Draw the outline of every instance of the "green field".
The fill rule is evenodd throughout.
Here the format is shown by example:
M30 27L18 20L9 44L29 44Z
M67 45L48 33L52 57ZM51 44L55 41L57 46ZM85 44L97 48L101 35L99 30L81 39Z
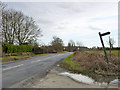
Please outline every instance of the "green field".
M118 50L113 50L112 49L111 54L116 55L118 55L119 54L120 56L120 51ZM110 52L111 51L107 50L107 54L110 54ZM104 51L100 51L103 53L104 53Z
M120 55L120 51L118 50L111 50L111 54L114 55ZM102 50L87 50L84 52L88 52L95 51L96 52L97 51L103 53L105 52ZM107 54L110 54L110 50L106 50Z

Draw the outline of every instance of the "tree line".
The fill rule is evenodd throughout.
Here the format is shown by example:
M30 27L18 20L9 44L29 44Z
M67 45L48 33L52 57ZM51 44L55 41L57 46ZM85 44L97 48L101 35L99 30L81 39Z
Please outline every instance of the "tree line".
M23 14L21 11L19 11L12 9L7 9L5 4L4 3L0 4L2 5L2 25L1 23L2 32L0 32L0 33L2 36L2 49L4 53L8 53L25 52L32 52L33 47L34 45L37 41L37 37L38 37L42 36L41 31L37 24L36 23L33 18Z
M11 53L28 52L32 52L36 54L47 53L53 53L60 52L64 50L69 51L74 51L81 47L81 44L83 43L77 42L77 47L75 46L75 42L72 40L71 39L68 43L68 46L65 47L63 41L63 40L56 36L54 36L52 41L51 41L50 45L44 45L40 46L37 41L37 38L42 36L42 32L38 25L36 23L34 19L33 18L26 15L23 12L12 9L7 9L5 4L2 3L2 23L0 28L2 28L2 32L0 32L0 33L2 36L2 51L5 53Z
M36 23L33 18L23 14L21 11L17 11L13 9L7 9L3 6L5 6L3 3L2 14L2 22L1 26L2 30L1 34L2 36L2 51L5 53L13 53L28 52L32 52L36 54L47 53L59 52L63 50L63 43L62 39L61 39L58 37L54 36L52 42L51 40L51 44L48 46L44 45L40 46L37 41L37 38L41 36L42 36L41 31L37 24Z

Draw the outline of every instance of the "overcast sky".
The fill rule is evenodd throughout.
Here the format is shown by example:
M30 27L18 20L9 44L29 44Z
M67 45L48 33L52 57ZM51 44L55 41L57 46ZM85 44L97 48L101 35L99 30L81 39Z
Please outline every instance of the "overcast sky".
M117 3L109 2L102 2L104 3L96 2L88 2L90 3L84 2L75 2L77 3L70 2L62 2L64 3L59 2L53 3L55 2L38 2L34 3L26 2L6 2L8 8L13 8L13 9L21 11L26 15L33 17L36 22L36 24L40 27L42 31L43 37L38 38L39 43L43 43L48 44L51 42L53 36L57 36L61 38L64 42L65 45L67 45L68 41L71 40L75 41L75 42L79 41L83 43L83 45L89 47L98 46L102 46L99 37L98 32L104 32L109 31L111 32L110 36L116 41L115 46L118 46L118 8ZM108 39L109 35L104 37L105 46L108 46L106 42Z

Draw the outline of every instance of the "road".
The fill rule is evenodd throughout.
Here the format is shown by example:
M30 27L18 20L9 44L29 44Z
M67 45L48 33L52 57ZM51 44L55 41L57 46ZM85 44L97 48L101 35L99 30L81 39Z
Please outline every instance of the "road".
M39 72L40 73L42 73L49 69L51 67L55 65L56 63L65 58L71 54L73 53L71 52L66 52L68 53L56 54L52 54L41 56L34 57L29 59L18 61L6 63L2 65L2 88L8 88L17 83L29 77L30 77L35 74Z

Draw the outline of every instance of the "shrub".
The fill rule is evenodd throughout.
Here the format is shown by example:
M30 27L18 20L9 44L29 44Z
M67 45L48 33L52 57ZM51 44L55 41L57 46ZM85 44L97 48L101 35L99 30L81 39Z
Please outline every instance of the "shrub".
M2 49L4 53L13 53L26 52L32 52L33 47L29 45L16 45L5 43L2 44Z
M105 58L104 54L102 54L98 52L87 52L89 53L83 52L75 52L73 57L73 61L74 61L80 64L81 67L89 68L90 70L94 71L98 70L97 71L101 72L105 71L104 72L114 73L118 72L117 61L118 63L118 56L114 55L110 56L112 57L110 58L109 54L108 57L110 61L111 62L107 63Z
M39 47L34 46L32 50L33 53L36 54L42 54L43 53L43 49Z

